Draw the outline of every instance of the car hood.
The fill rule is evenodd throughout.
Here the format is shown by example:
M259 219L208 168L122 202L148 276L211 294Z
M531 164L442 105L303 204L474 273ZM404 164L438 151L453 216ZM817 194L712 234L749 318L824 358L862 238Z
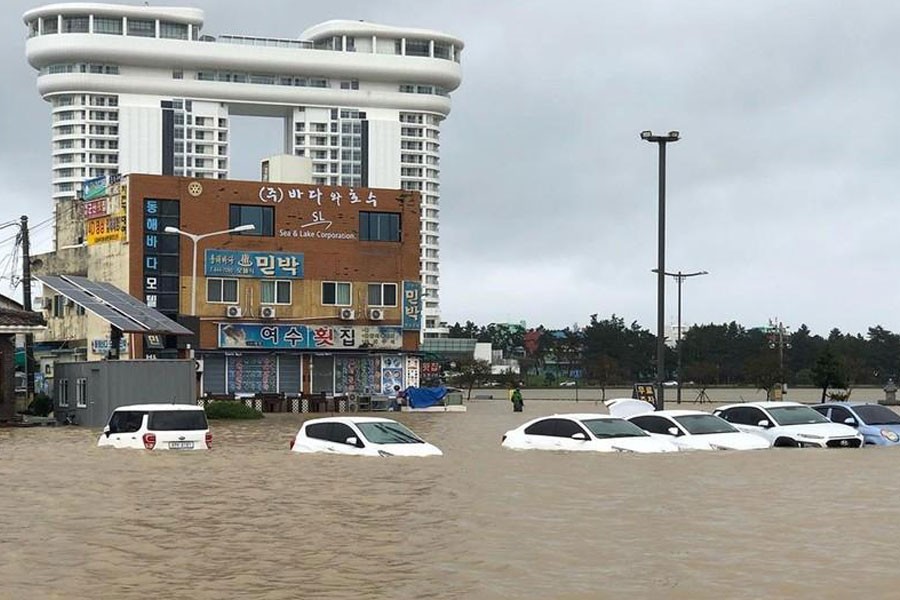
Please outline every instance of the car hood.
M650 436L630 437L601 440L604 445L608 445L612 451L643 453L676 452L679 451L678 446L668 440Z
M847 425L835 423L816 423L814 424L806 424L779 426L772 428L776 431L798 435L804 434L820 436L826 438L832 438L855 437L859 435L855 429Z
M728 450L748 450L769 448L771 444L769 441L760 436L748 433L740 432L728 432L726 433L704 434L684 436L678 439L677 443L694 448L703 449Z
M378 451L379 455L386 456L422 457L427 456L442 456L442 451L435 446L427 442L425 443L382 444L373 447Z

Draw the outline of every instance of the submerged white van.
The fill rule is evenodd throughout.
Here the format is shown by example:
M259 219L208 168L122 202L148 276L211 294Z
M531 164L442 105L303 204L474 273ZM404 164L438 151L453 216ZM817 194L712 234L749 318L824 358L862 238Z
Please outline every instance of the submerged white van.
M210 449L212 441L204 408L187 404L140 404L120 407L114 410L98 441L98 447L131 448L153 450L165 449L172 450L185 450Z

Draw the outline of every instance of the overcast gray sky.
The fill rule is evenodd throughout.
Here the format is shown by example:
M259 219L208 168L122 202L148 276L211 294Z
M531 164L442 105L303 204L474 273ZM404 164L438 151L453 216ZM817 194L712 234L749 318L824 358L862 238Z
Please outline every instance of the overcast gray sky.
M528 326L563 327L614 314L656 331L657 147L639 140L640 130L679 130L684 138L668 151L667 271L710 271L683 285L683 323L720 323L733 320L752 328L776 316L793 329L803 323L824 337L832 327L857 334L876 324L900 332L900 284L898 280L898 141L900 3L884 0L858 2L821 0L560 2L459 0L451 2L331 0L327 2L200 0L164 3L204 8L206 32L292 37L324 19L345 18L442 30L465 40L462 86L452 95L453 109L442 130L441 297L443 318L449 322L527 322ZM0 223L27 214L35 225L51 215L48 105L37 95L34 70L25 62L23 12L42 3L4 0L1 10L3 109L0 113L0 168L6 192L0 199ZM278 150L277 130L240 121L233 139L234 177L255 177L259 157ZM667 284L667 323L676 320L676 284ZM50 229L37 229L35 243L49 249ZM8 240L0 246L0 260L12 250ZM0 243L15 230L0 231Z

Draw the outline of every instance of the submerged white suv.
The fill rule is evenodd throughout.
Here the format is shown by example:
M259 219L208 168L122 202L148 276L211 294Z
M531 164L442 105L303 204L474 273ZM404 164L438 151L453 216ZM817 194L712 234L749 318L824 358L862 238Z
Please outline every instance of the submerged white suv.
M742 431L755 434L765 438L775 447L800 447L857 448L863 446L863 436L855 429L843 424L833 423L818 412L807 406L795 402L777 401L767 401L721 406L712 413L726 420Z
M143 404L123 406L114 410L98 441L98 447L186 450L209 449L213 443L204 408L195 405L185 404Z

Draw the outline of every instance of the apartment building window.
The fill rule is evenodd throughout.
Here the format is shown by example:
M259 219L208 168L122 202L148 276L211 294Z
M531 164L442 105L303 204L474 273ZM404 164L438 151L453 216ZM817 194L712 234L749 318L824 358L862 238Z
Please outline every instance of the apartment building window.
M89 29L89 16L63 16L62 31L65 33L88 33Z
M216 278L207 278L207 302L214 303L236 303L238 298L238 279Z
M430 56L430 42L427 40L420 40L406 39L406 56L419 56L426 57Z
M87 382L86 378L77 378L76 381L76 407L81 408L87 408Z
M291 281L287 280L262 280L260 283L260 300L262 304L291 304L291 292L292 290Z
M94 27L93 29L94 33L118 35L121 35L123 31L121 19L98 17L95 16L94 21Z
M234 235L269 236L274 236L274 207L230 204L229 223L229 228L234 228L243 225L252 224L256 227L252 230L237 233Z
M400 213L360 211L360 241L383 241L400 242Z
M68 379L61 379L59 383L59 407L69 407L69 393Z
M188 40L188 28L186 24L165 22L160 22L160 38Z
M351 295L352 287L350 282L326 282L322 282L322 305L347 306L351 306Z
M47 17L42 20L42 30L43 34L53 34L58 33L59 24L57 15L52 17Z
M367 300L368 306L397 306L397 283L368 283Z
M151 20L145 20L129 18L127 22L128 27L127 31L129 36L148 37L156 37L156 28L155 21Z

